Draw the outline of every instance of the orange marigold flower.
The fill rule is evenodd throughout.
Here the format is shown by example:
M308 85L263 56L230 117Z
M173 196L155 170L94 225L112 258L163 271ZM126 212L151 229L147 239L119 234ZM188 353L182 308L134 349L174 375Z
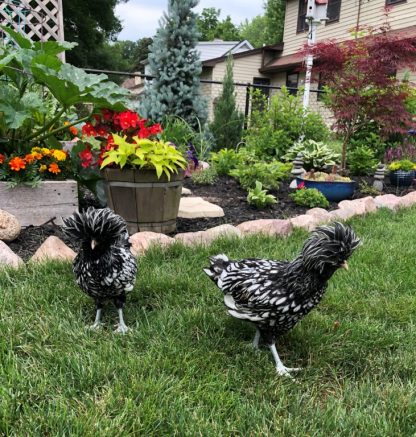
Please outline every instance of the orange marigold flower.
M74 136L77 136L78 134L78 130L75 126L71 126L69 129L70 133Z
M47 166L45 164L41 164L43 165L40 165L39 170L41 172L43 172L47 170Z
M42 159L42 154L38 152L34 151L33 150L32 148L32 152L31 155L35 158L33 159L38 160Z
M0 164L3 164L5 160L5 156L2 154L0 154Z
M12 170L17 172L18 171L22 170L20 169L25 169L26 163L27 162L23 159L19 157L14 157L9 161L9 165Z
M34 155L35 154L26 154L24 158L24 159L28 164L32 164L36 159Z
M61 170L58 165L57 163L51 163L49 166L48 170L50 173L57 174L61 172Z
M57 149L53 149L52 151L51 149L51 155L56 159L59 161L62 161L66 160L67 156L65 152L61 150Z

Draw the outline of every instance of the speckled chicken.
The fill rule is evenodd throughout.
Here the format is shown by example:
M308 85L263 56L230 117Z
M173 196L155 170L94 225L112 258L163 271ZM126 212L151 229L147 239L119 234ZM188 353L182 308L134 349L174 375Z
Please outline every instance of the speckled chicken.
M83 291L94 299L96 306L96 316L95 321L91 328L99 328L103 304L104 300L112 300L117 308L119 315L119 323L116 332L125 333L128 329L123 318L123 308L126 298L126 293L132 290L136 281L137 265L135 257L131 254L128 231L124 219L108 208L100 209L89 207L85 212L75 212L71 217L64 219L64 233L81 242L81 248L73 264L73 269L77 283Z
M338 268L348 268L347 261L360 242L351 228L339 222L329 226L322 226L315 229L304 244L301 254L292 261L279 261L260 259L248 259L237 261L229 260L224 254L210 257L211 266L204 271L216 284L224 294L224 302L231 316L253 323L257 329L252 347L258 348L260 338L268 345L275 361L278 374L290 376L290 372L301 369L285 367L281 361L275 346L275 341L278 336L287 332L319 303L327 287L328 281Z

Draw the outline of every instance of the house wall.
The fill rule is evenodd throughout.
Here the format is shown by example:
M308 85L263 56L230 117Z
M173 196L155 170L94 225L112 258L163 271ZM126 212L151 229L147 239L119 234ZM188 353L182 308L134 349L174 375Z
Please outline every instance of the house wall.
M237 83L253 83L253 79L261 77L266 78L270 77L259 73L262 61L262 54L261 53L250 56L244 57L234 59L233 77L233 81ZM216 99L219 97L222 91L222 84L213 84L206 86L203 84L202 88L203 92L208 98L209 119L213 119L213 112ZM217 63L212 69L210 80L223 82L226 71L226 60ZM245 112L247 88L244 86L236 86L236 103L239 110L244 113Z
M317 35L317 40L321 40L330 38L341 41L351 38L350 29L355 28L357 21L359 0L342 0L339 21L318 26ZM306 32L297 33L297 25L299 0L288 0L286 4L285 29L284 32L284 50L281 56L284 56L295 53L301 49L306 41ZM389 14L389 23L392 29L399 29L414 25L416 24L416 0L407 0L406 2L391 6L391 11ZM383 24L385 20L383 13L385 5L385 0L361 0L361 4L360 25L369 25L377 27Z

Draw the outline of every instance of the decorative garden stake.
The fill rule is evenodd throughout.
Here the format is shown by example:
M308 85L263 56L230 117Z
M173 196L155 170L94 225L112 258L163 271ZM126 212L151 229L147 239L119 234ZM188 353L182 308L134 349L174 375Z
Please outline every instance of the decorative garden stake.
M381 192L383 191L384 183L385 171L385 167L386 166L381 163L379 163L376 170L374 177L373 188L374 188Z
M289 187L293 189L297 189L297 183L296 178L301 177L301 175L305 173L305 169L303 167L304 163L303 158L303 154L299 152L293 162L293 168L291 172L291 174L294 178L291 183Z

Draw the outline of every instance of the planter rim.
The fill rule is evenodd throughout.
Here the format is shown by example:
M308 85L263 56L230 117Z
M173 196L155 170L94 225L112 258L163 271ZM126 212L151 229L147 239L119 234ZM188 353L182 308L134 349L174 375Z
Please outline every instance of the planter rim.
M356 184L357 182L353 180L349 181L319 181L312 179L304 179L300 177L295 178L301 181L313 182L323 184Z

